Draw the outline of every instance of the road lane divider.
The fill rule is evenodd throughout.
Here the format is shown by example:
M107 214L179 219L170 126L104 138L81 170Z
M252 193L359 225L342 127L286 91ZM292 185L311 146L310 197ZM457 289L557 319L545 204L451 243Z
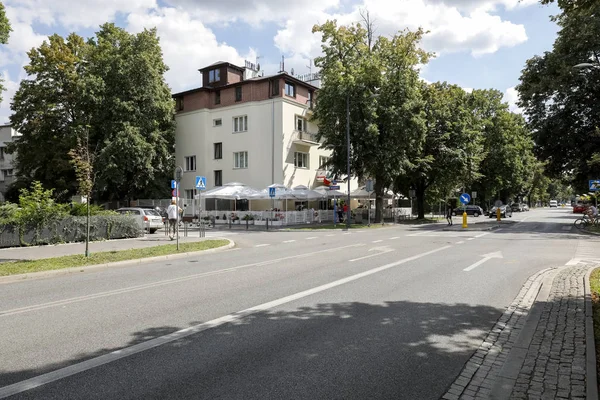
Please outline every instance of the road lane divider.
M81 296L18 308L2 311L0 309L0 318L23 313L41 310L53 307L57 307L79 302L91 300L141 290L148 289L205 277L232 272L247 268L254 267L265 266L292 259L303 258L325 253L330 253L331 249L326 249L313 252L290 256L243 265L223 269L219 270L211 271L175 278L139 285ZM336 250L364 246L364 244L355 244L336 248Z
M306 290L227 315L162 336L94 358L78 363L0 388L0 400L71 376L72 376L163 345L229 323L238 321L245 317L255 313L264 311L316 294L357 280L436 253L452 247L453 246L445 246L413 256L375 268Z

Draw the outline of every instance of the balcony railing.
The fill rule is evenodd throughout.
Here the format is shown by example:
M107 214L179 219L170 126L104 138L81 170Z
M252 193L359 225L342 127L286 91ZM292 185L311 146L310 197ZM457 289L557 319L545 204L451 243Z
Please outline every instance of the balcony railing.
M318 145L322 142L317 141L317 134L303 131L294 131L294 142L299 142L303 144Z

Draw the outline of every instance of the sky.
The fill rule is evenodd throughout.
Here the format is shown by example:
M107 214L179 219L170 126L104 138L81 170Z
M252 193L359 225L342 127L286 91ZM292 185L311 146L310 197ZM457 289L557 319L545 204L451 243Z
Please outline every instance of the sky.
M139 32L145 28L157 27L166 64L171 68L164 76L173 93L202 86L198 69L220 60L242 65L247 60L259 63L266 75L278 72L283 55L285 59L285 70L299 74L307 73L312 60L321 53L321 37L311 33L313 26L334 18L342 25L360 21L360 10L368 10L379 35L390 35L407 28L413 30L421 27L429 31L422 43L422 48L436 53L436 57L421 69L421 77L428 82L443 81L459 85L467 90L493 88L502 91L512 110L518 112L516 86L526 60L551 49L559 27L549 19L559 11L555 5L543 6L535 0L220 0L1 0L6 7L13 29L8 45L0 45L0 73L7 89L0 104L0 124L8 122L12 98L21 80L28 78L23 68L28 62L27 51L42 44L48 36L57 33L64 36L73 31L84 37L92 37L100 24L113 22L133 33Z

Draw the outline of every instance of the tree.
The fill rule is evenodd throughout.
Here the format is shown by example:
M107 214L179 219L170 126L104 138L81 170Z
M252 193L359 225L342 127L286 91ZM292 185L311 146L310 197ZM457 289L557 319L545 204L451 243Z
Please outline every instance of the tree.
M78 192L79 185L69 152L76 148L83 128L88 126L89 146L96 153L91 170L96 171L94 194L97 200L144 197L146 189L158 177L163 177L172 170L172 151L174 143L174 108L169 89L162 76L168 70L163 61L156 30L146 30L137 34L130 34L112 24L104 24L94 38L87 41L73 33L65 39L55 34L38 48L29 52L30 63L25 69L30 78L22 81L12 104L14 113L11 117L12 124L23 136L9 147L9 151L16 151L16 169L27 181L37 180L63 194L63 201Z
M399 175L396 180L396 188L405 193L414 188L416 194L418 218L423 220L425 213L425 199L427 191L434 191L443 198L460 186L469 187L478 176L478 167L482 157L481 135L477 127L477 123L470 106L470 96L460 87L443 83L426 84L422 83L421 90L423 94L423 111L425 115L425 129L421 140L409 149L408 154L409 166L404 173Z
M10 23L6 15L5 8L2 2L0 0L0 44L7 44L9 37L11 31L12 31ZM2 92L5 90L3 85L3 81L0 76L0 102L2 102Z
M573 66L583 62L600 63L600 20L597 16L600 11L600 3L596 1L559 0L558 4L563 10L555 19L561 29L551 51L528 60L521 76L521 83L517 87L521 100L519 104L525 111L536 142L535 151L539 158L546 161L546 173L552 177L559 178L567 171L573 174L577 186L582 184L589 178L596 178L600 173L600 106L598 100L600 96L600 69L577 70Z
M381 221L384 191L406 166L406 154L411 145L422 136L423 124L417 65L426 63L431 55L417 47L424 33L421 29L415 32L403 31L390 38L382 37L373 38L373 27L367 14L365 27L359 23L340 27L335 20L313 27L313 32L321 32L323 56L315 59L315 65L321 68L322 86L319 92L313 117L319 125L319 139L323 140L322 147L332 151L331 166L336 174L345 176L347 158L346 129L347 123L346 108L349 108L350 137L351 151L350 160L351 174L361 180L372 177L375 181L376 209L376 222Z

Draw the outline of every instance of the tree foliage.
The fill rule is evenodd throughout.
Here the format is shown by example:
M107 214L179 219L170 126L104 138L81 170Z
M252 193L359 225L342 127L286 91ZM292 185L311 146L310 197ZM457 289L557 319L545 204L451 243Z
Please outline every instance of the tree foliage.
M86 41L74 33L65 38L55 34L39 47L29 51L30 64L24 67L30 78L22 81L12 104L11 123L23 136L8 149L16 152L16 169L26 182L37 180L61 193L65 199L80 191L82 175L95 170L96 198L103 200L144 197L148 186L158 177L165 177L172 168L172 151L174 143L174 109L169 89L163 78L166 69L155 28L132 35L112 24L104 24L94 37ZM80 149L83 130L89 135L88 147L95 156L88 168L73 168L73 151Z
M521 76L521 83L517 87L521 100L519 105L524 109L534 134L536 145L535 150L539 157L545 161L546 172L552 177L562 179L566 172L574 176L576 185L583 189L588 178L596 178L600 172L600 106L598 100L600 96L600 68L577 69L573 66L582 63L594 63L600 65L600 1L557 1L563 12L554 18L561 28L552 50L528 60Z
M10 23L6 15L5 7L0 0L0 44L7 44L9 37L11 31L12 31ZM2 102L2 93L4 90L3 81L0 76L0 102Z
M427 62L431 55L417 47L424 33L420 30L400 32L390 38L373 36L372 26L367 18L364 24L354 24L347 26L338 26L336 21L329 21L322 25L316 25L312 31L322 33L322 46L323 56L315 59L315 65L321 68L322 84L314 111L314 118L319 125L319 135L323 140L322 147L332 151L331 167L339 175L346 176L347 148L346 140L347 106L349 111L351 153L350 158L351 175L361 178L375 178L376 212L376 221L380 221L384 190L406 166L406 155L412 144L418 141L422 134L423 124L417 65Z

